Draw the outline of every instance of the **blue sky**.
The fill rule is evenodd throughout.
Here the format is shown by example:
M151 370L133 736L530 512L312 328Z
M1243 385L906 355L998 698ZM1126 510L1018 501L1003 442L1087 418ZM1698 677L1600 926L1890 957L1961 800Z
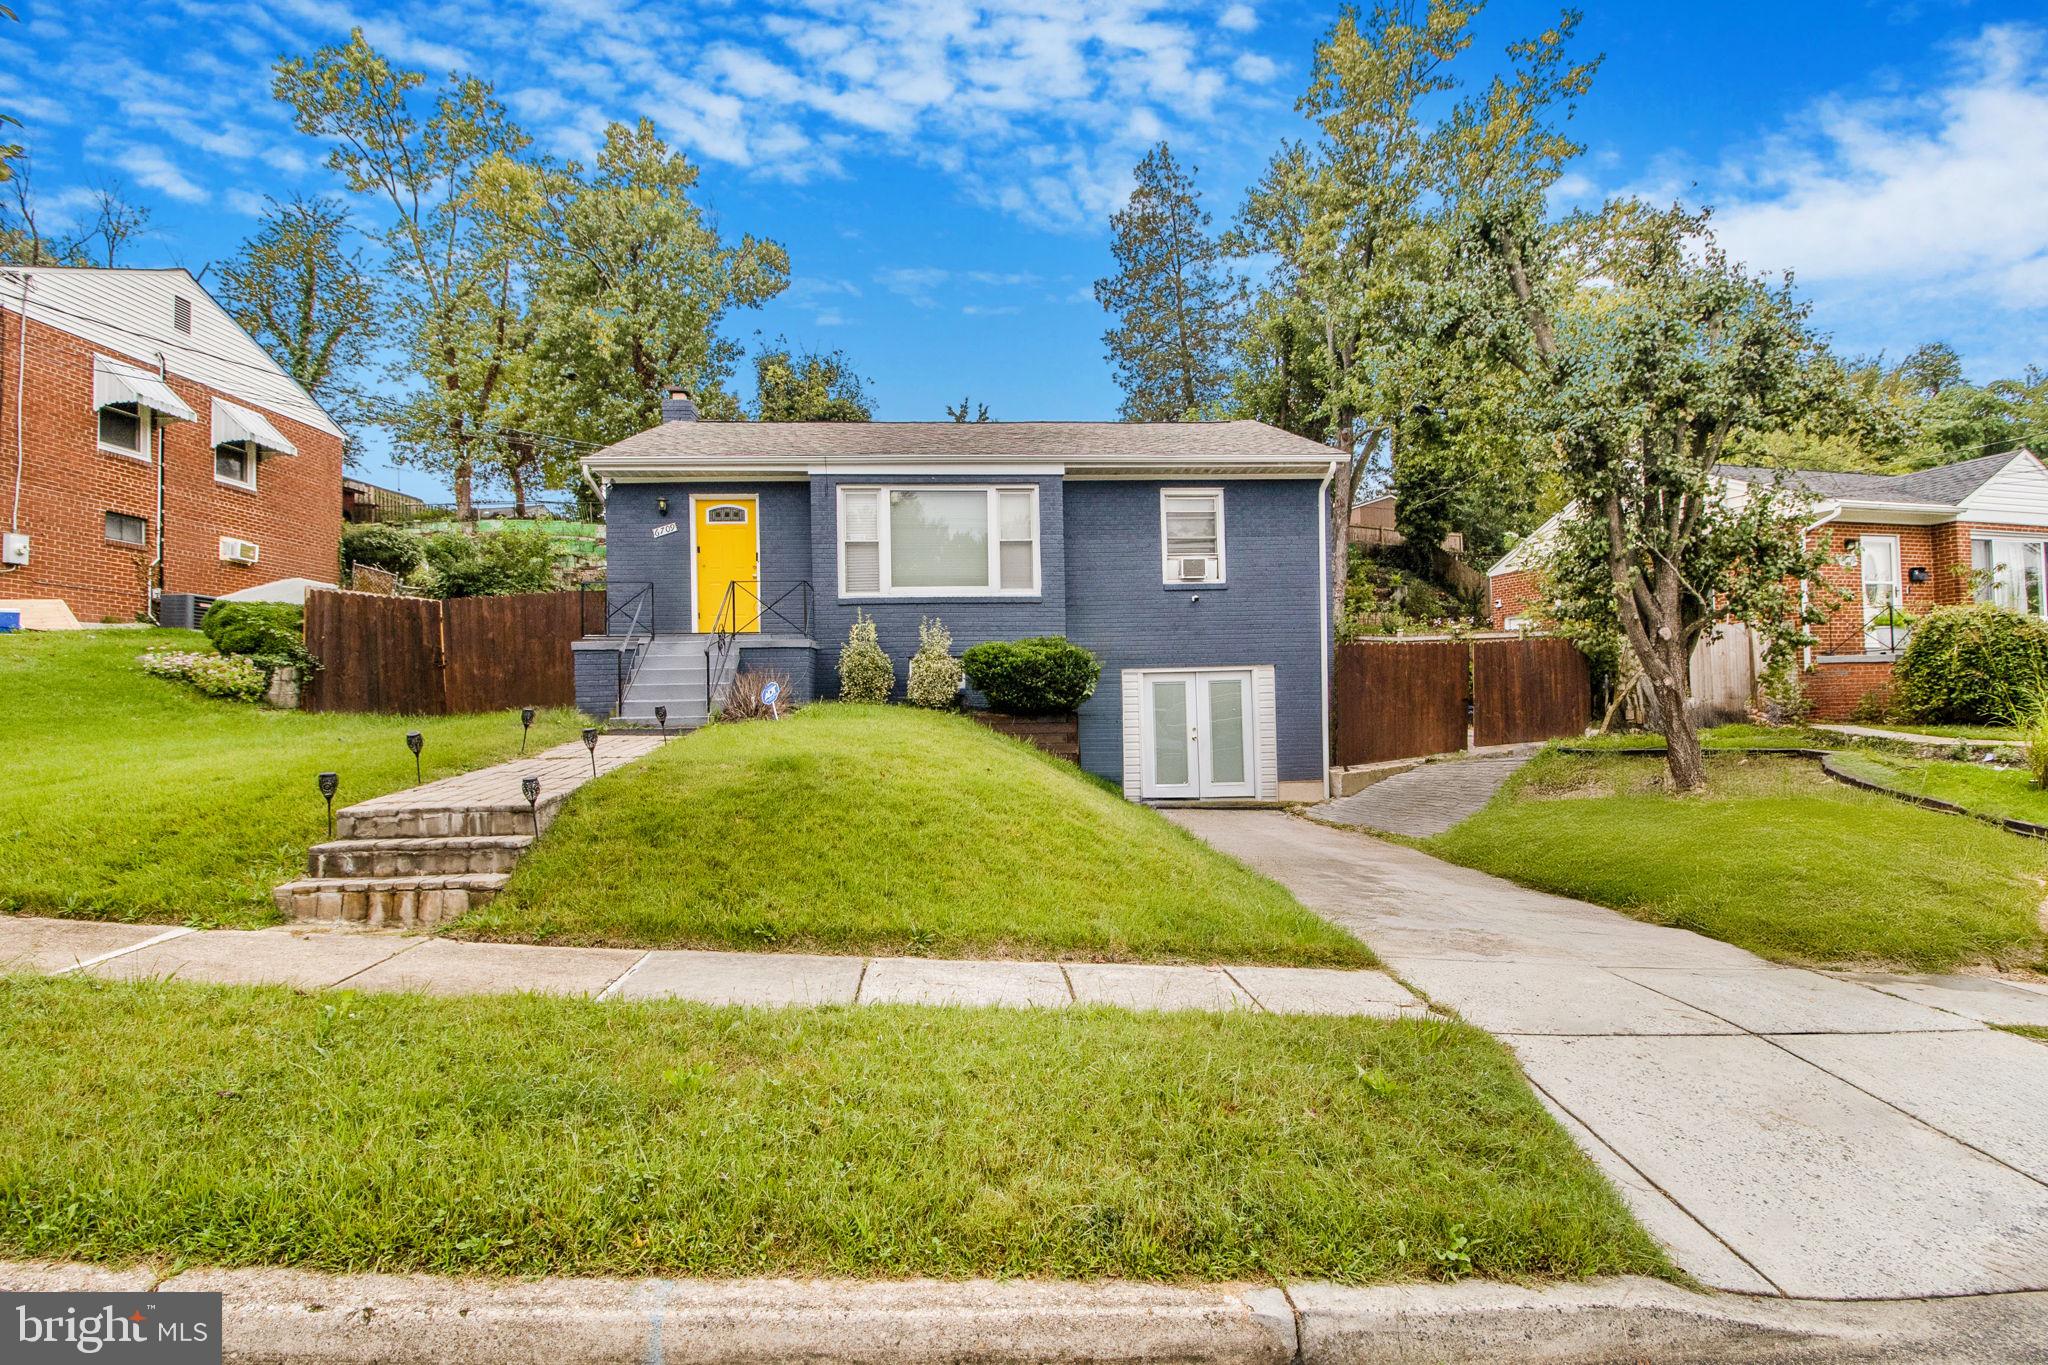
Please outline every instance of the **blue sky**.
M332 0L15 0L24 23L0 26L0 107L21 113L38 195L53 220L77 212L91 188L112 185L153 207L152 231L128 262L205 267L250 232L264 195L332 188L317 146L295 133L267 93L273 59L340 39L357 23L392 57L435 73L456 66L489 78L544 150L587 158L606 120L646 116L704 166L701 197L727 233L774 236L790 247L795 281L787 295L729 327L849 351L885 418L927 418L968 392L1000 418L1110 418L1119 400L1098 341L1105 322L1087 287L1109 264L1105 224L1145 146L1164 136L1193 164L1220 222L1278 141L1303 130L1292 106L1334 4L1249 0L1164 5L1142 0L784 0L719 5L602 0L367 6ZM2036 4L1790 3L1588 5L1581 46L1607 59L1575 125L1589 151L1560 198L1628 191L1715 205L1722 238L1757 269L1791 269L1843 351L1901 353L1923 339L1950 340L1980 380L2048 361L2048 25ZM1494 0L1465 64L1470 78L1491 71L1505 41L1554 19L1555 6ZM431 493L418 472L398 475L373 456L366 475Z

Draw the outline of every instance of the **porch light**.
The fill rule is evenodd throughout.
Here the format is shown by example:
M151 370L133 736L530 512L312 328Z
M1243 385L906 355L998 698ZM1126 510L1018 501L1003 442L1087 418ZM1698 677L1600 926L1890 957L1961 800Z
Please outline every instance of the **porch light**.
M338 788L338 773L330 771L318 773L317 787L326 804L329 839L334 839L335 827L333 809L333 801Z
M666 739L666 731L665 727L667 714L667 709L665 705L655 705L654 714L661 731L662 737Z
M594 728L585 728L582 732L582 739L590 755L591 768L593 779L598 775L595 762L595 750L598 740L598 730Z
M666 516L669 511L669 499L665 496L659 496L656 501L656 508L659 515Z
M521 786L522 793L528 804L533 824L534 836L538 839L539 833L537 814L537 800L540 789L540 782L538 776L527 776L522 779Z
M419 731L415 730L407 732L406 739L407 746L415 758L416 772L416 786L422 781L422 775L420 757L423 747L423 734Z
M522 756L526 751L528 734L535 718L536 710L532 707L526 707L521 710L522 735L520 752Z

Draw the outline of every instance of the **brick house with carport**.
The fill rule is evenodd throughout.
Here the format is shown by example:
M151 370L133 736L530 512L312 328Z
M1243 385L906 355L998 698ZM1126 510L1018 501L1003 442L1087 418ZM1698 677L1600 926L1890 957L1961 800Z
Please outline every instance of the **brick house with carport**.
M334 581L341 524L342 433L333 420L185 270L18 267L0 268L0 450L9 478L0 522L17 562L0 565L0 600L61 599L81 621L130 620L153 611L155 590L210 598L284 578Z
M1830 556L1821 578L1841 601L1801 655L1802 684L1817 719L1842 719L1889 689L1893 667L1910 634L1910 621L1935 608L1974 600L1995 603L2040 618L2048 615L2048 469L2031 451L2017 450L1896 475L1718 465L1714 476L1732 496L1751 486L1778 486L1806 498L1805 534ZM1564 514L1560 512L1495 564L1488 575L1492 623L1497 629L1542 628L1541 560ZM1904 611L1904 623L1887 609L1895 604Z

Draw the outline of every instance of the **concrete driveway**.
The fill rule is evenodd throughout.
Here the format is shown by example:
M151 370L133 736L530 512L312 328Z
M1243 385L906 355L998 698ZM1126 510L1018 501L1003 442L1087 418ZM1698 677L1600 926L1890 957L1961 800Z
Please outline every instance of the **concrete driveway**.
M1272 811L1188 810L1169 818L1289 887L1306 905L1364 938L1408 984L1508 1042L1551 1111L1598 1162L1682 1268L1713 1287L1810 1299L1904 1298L2048 1289L2048 1046L1985 1025L2048 1022L2048 988L1971 979L1854 977L1783 968L1689 931L1648 925L1590 904L1539 893L1378 840Z

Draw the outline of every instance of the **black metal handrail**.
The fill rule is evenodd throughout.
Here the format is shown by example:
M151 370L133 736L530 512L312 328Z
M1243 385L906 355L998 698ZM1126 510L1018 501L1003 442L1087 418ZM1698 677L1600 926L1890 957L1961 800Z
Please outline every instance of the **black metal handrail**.
M624 662L626 651L642 633L641 625L643 610L646 618L645 637L651 642L655 632L655 586L651 581L637 584L620 584L615 586L636 588L621 601L611 603L611 584L607 584L607 608L604 633L611 637L615 620L622 615L627 617L625 629L618 633L624 643L613 653L615 668L615 715L622 713L625 692L629 689L645 656L644 649L637 654L630 672Z

